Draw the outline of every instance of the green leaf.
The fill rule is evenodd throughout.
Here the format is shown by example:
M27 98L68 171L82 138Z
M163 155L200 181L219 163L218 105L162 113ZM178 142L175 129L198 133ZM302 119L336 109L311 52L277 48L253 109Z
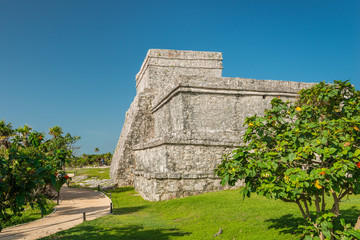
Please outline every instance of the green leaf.
M329 225L328 222L325 221L321 223L321 227L324 231L325 230L329 229Z
M288 168L285 172L285 173L283 174L288 175L294 170L292 168Z
M289 161L291 162L296 158L296 154L294 153L290 153L289 156Z
M312 240L313 239L311 235L306 235L304 239L305 240Z
M258 166L261 168L267 168L267 167L264 163L260 162L259 161Z
M356 157L360 155L360 149L357 149L354 154L353 156Z
M245 198L248 194L249 190L247 189L245 189L242 191L243 195L243 201Z
M272 162L272 165L275 170L278 168L278 164L276 162Z
M247 134L251 133L252 129L250 128L248 128L245 133L245 135L249 135Z
M345 220L344 219L340 219L341 225L344 226L345 226Z
M325 237L331 239L331 234L330 230L326 230L324 231L325 230L322 231Z
M54 187L56 184L56 176L52 175L50 175L50 179Z
M351 235L357 239L360 239L360 231L359 230L349 229L348 231Z
M290 180L294 182L297 181L298 176L296 175L291 175L290 178Z
M338 150L335 148L330 148L329 153L330 154L332 154Z
M229 175L226 175L223 179L226 184L229 180Z

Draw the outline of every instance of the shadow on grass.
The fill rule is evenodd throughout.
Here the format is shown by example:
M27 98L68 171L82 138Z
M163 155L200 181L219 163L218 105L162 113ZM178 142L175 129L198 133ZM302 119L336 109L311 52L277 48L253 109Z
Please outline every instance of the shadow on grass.
M106 192L111 193L117 192L116 193L124 192L133 191L134 189L134 187L132 187L128 186L130 187L125 187L117 188L114 190L110 190Z
M137 207L131 207L115 208L113 209L113 213L116 215L125 214L129 214L137 212L145 208L145 206L139 206Z
M342 218L344 219L346 223L351 223L353 227L355 225L360 212L360 208L353 206L352 207L344 210L340 210L341 215L337 218L335 222L335 226L341 226L340 221L341 217Z
M267 228L280 229L279 233L282 234L297 234L301 233L301 229L298 228L299 225L304 225L307 223L306 222L303 218L299 217L295 217L291 214L287 214L279 218L273 218L265 220L265 222L269 222L273 223ZM353 227L354 226L356 222L359 215L360 209L356 207L352 207L344 210L340 210L341 214L335 221L334 225L336 230L337 229L342 229L340 222L340 218L344 218L346 223L351 223ZM311 216L316 216L316 212L311 212Z
M303 218L299 217L295 217L291 214L287 214L282 216L278 218L271 218L264 221L273 223L267 228L272 229L280 229L279 233L282 234L297 234L301 233L301 230L297 228L299 225L303 225L305 224L305 220Z
M53 236L42 239L60 239L73 240L86 239L95 240L99 239L104 240L112 239L123 240L167 240L174 236L181 236L190 235L191 233L186 232L182 232L175 228L144 229L144 227L140 225L129 225L125 226L117 227L112 227L105 229L101 229L91 226L83 226L74 228Z

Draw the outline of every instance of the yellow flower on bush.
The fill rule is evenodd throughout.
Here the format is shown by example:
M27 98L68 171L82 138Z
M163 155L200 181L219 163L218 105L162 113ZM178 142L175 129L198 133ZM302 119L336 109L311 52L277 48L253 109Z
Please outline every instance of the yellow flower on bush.
M354 129L358 131L359 131L359 128L355 126Z
M322 187L319 182L320 181L316 180L315 185L316 188L321 189L322 189Z
M254 124L252 123L247 124L250 126L254 126Z
M290 179L288 178L290 177L285 175L284 178L285 182L288 183Z
M295 110L299 111L303 110L299 107L296 107Z
M263 173L263 177L267 178L271 176L270 175L269 173Z

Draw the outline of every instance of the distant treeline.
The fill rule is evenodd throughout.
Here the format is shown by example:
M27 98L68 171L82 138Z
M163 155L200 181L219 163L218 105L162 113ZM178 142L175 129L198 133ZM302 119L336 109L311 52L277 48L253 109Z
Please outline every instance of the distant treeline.
M108 152L110 153L100 154L83 154L82 156L73 158L68 162L70 167L78 166L97 165L103 165L107 166L110 165L112 157L112 153Z

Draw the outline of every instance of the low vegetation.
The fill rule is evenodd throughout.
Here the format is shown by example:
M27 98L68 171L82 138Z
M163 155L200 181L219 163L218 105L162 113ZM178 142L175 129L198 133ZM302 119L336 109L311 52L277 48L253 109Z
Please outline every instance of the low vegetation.
M108 179L110 179L109 171L109 167L100 167L102 168L97 167L95 168L91 167L88 167L84 168L70 168L65 171L68 173L73 173L75 177L76 176L86 176L87 178Z
M2 225L4 228L13 226L37 220L52 213L55 209L55 204L53 201L49 200L45 207L45 211L43 216L40 209L41 208L36 207L33 209L30 207L26 207L24 211L21 215L12 215L10 219L8 220Z
M301 231L297 226L306 223L297 208L292 204L274 200L270 200L262 196L253 195L249 198L243 200L238 190L209 193L180 199L176 199L162 202L151 202L143 200L131 187L123 187L108 193L111 197L114 205L114 214L83 223L75 227L43 239L88 239L147 240L157 240L180 239L185 240L204 239L240 239L244 240L269 239L295 239L301 235ZM355 224L354 220L360 210L360 196L352 196L342 203L342 216L348 222ZM223 233L214 238L213 235L218 232L221 226ZM317 213L314 205L310 208L311 214ZM340 227L340 223L336 222L336 227Z

